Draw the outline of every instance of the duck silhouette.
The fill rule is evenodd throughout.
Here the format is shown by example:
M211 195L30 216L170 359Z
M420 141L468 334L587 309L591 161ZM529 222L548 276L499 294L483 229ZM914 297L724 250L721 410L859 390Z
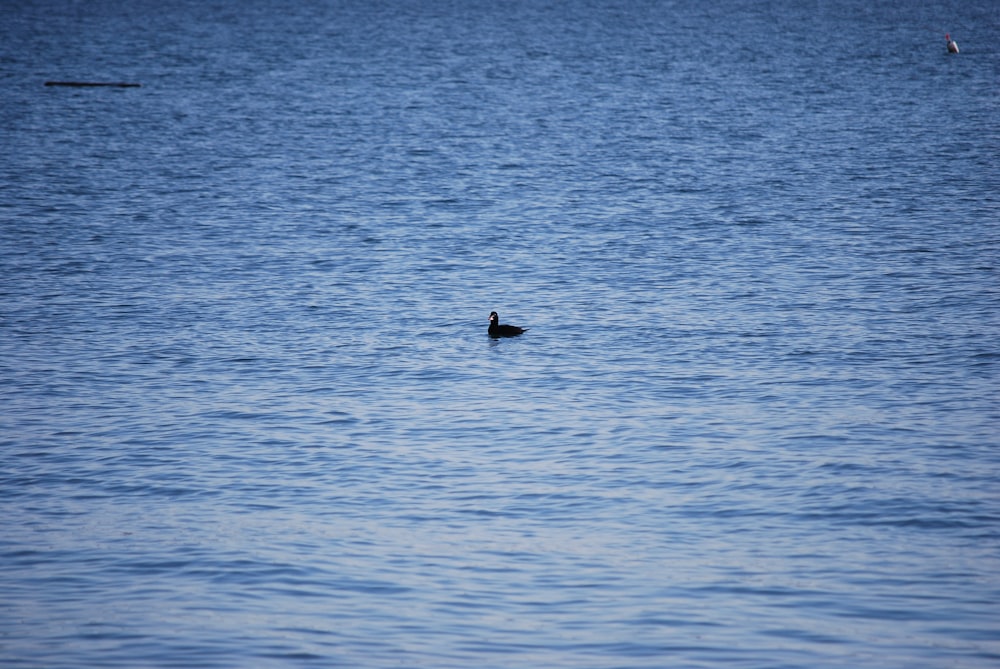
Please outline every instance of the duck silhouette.
M499 317L496 311L490 313L489 322L489 327L488 332L490 337L496 338L501 337L511 337L520 335L528 329L511 325L499 323Z

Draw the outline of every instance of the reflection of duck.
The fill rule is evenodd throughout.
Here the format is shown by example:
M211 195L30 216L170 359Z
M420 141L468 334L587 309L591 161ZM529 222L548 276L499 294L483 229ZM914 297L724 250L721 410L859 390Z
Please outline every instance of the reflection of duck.
M488 332L490 337L510 337L519 335L526 331L525 328L504 324L499 324L499 318L497 312L493 311L490 315L489 321L490 321Z
M946 32L947 49L949 53L955 53L955 54L959 53L959 49L956 42L950 38L950 34Z

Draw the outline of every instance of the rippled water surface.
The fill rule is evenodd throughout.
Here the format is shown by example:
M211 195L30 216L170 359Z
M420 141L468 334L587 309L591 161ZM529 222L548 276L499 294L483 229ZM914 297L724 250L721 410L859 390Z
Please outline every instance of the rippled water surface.
M0 6L0 635L3 667L797 667L986 668L1000 663L1000 409L998 405L1000 205L1000 15L994 2L656 2L184 1L115 3L30 0ZM518 339L489 339L487 315L531 329ZM140 82L140 88L45 88L49 80ZM958 40L961 54L946 54L944 32Z

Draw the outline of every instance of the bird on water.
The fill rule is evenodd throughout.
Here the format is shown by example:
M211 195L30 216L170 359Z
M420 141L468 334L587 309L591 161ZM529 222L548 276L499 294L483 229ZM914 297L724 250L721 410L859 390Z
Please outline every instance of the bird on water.
M490 313L489 322L489 327L488 332L490 337L496 338L501 337L511 337L520 335L528 329L511 325L499 323L499 317L496 311Z
M946 32L946 36L947 49L949 53L955 53L955 54L959 53L959 49L957 44L954 40L950 38L950 34Z

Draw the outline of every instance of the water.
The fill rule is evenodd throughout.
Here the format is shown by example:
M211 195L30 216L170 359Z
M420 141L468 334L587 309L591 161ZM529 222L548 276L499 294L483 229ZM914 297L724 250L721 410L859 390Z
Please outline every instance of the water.
M1000 534L998 332L1000 14L993 2L591 2L69 2L33 0L0 7L0 140L0 663L7 667L958 667L994 667L1000 659ZM43 88L56 79L142 82L141 89ZM530 331L515 340L486 337L490 310ZM950 31L963 53L947 56L944 32Z

